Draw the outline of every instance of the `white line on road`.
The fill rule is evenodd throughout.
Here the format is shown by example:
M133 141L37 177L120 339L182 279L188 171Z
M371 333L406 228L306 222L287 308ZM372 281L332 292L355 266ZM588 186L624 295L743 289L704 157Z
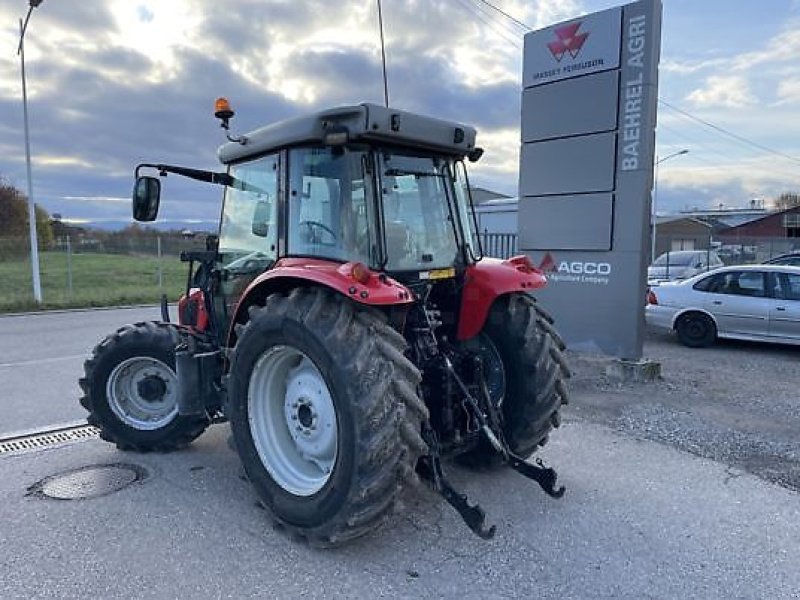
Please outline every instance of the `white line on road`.
M79 358L85 358L87 354L78 354L76 355L71 355L59 357L54 357L7 363L0 363L0 368L4 368L35 365L72 360Z

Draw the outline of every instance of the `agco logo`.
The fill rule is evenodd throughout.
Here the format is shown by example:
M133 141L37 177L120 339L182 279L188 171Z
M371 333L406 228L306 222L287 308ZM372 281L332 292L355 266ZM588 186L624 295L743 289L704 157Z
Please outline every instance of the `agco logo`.
M606 277L610 275L612 271L612 267L610 263L604 262L578 261L566 261L556 262L551 253L547 252L543 258L539 266L540 270L547 274L558 276L581 276L585 275L594 276L602 276Z
M577 33L583 22L577 22L557 28L553 31L558 39L547 44L550 52L559 63L567 52L572 58L575 59L589 36L589 32L583 33Z

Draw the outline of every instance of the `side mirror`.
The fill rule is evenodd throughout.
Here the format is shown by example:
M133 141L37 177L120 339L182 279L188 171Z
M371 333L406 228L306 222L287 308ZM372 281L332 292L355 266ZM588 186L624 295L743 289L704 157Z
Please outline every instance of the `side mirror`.
M158 178L150 176L140 176L136 180L133 192L133 217L136 221L149 222L154 221L157 217L160 199L160 182Z
M254 210L253 219L251 230L253 234L259 237L267 237L269 234L269 223L271 215L271 203L268 201L258 201Z

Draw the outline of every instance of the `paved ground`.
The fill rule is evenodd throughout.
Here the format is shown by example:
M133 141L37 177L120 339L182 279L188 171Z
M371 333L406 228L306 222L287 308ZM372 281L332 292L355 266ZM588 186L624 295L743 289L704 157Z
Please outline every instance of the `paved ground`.
M0 455L0 591L1 598L366 597L521 598L798 598L800 592L800 504L796 433L800 428L798 349L729 343L707 351L687 351L664 336L652 336L647 342L647 354L664 361L665 380L649 386L619 385L603 377L601 358L573 357L576 370L573 398L563 425L543 454L559 471L569 493L559 502L546 497L535 485L511 472L475 475L456 469L452 478L489 512L489 521L498 525L497 539L485 543L469 533L452 510L425 488L408 491L404 506L382 530L342 550L314 551L273 530L267 513L259 508L234 454L226 447L227 426L215 426L188 450L168 455L126 455L97 439L20 455ZM76 382L84 354L105 334L123 323L156 316L157 309L0 318L0 381L3 385L1 433L83 418ZM109 496L83 501L54 501L26 495L27 488L44 477L82 466L130 461L148 469L148 480Z
M160 318L160 309L156 307L125 309L58 312L33 315L0 316L0 383L2 390L0 397L0 437L14 432L85 419L85 412L77 402L80 392L77 381L82 372L83 361L102 338L126 323Z
M455 513L425 489L407 493L405 507L385 528L351 546L335 551L315 551L270 528L268 515L257 507L249 484L239 478L238 460L225 444L226 428L216 426L190 450L165 456L123 454L98 441L83 442L59 449L0 459L0 582L3 598L242 598L247 597L306 598L628 598L769 599L796 598L800 588L800 501L797 494L718 464L650 442L636 441L599 426L575 423L565 426L545 454L559 466L569 493L559 502L546 497L529 482L509 472L471 476L460 470L453 478L486 507L499 532L491 543L477 539L460 523ZM57 501L25 496L25 489L43 476L84 465L132 461L152 472L149 480L106 497L80 501Z

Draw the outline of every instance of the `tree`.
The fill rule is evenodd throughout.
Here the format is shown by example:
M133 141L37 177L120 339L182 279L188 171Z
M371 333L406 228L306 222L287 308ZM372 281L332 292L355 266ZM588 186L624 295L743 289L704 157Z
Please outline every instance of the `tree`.
M9 238L26 238L28 234L28 209L26 197L12 185L0 178L0 237ZM43 208L36 204L35 209L38 245L40 249L46 249L52 246L54 238L49 213Z
M800 206L800 194L795 192L783 192L775 201L775 207L779 210L784 210Z

